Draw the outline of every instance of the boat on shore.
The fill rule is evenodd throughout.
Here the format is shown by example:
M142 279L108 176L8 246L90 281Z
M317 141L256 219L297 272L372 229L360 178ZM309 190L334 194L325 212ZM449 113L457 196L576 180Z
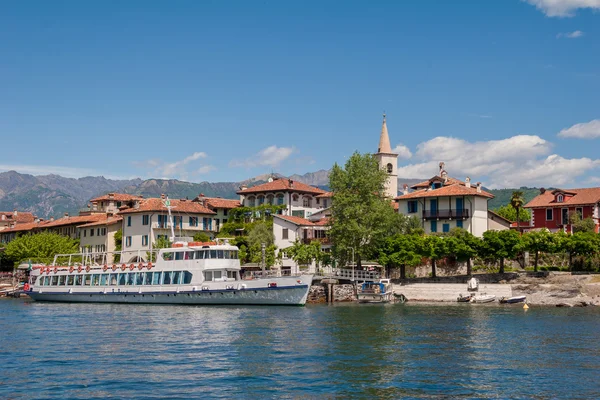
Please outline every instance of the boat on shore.
M287 276L242 276L237 247L230 244L225 240L221 243L183 242L175 243L173 247L159 250L152 256L148 256L149 261L123 262L108 264L88 263L89 253L56 256L52 265L36 267L31 272L28 283L24 286L24 292L36 301L100 303L124 303L222 305L305 305L313 275ZM93 259L110 260L123 256L121 252L109 253L93 253ZM69 260L61 266L57 260Z
M511 297L503 297L498 301L502 304L511 304L525 302L526 298L526 296L515 296Z
M473 296L471 302L478 303L487 303L495 301L496 297L495 295L489 295L485 293L481 293Z
M393 296L392 289L392 285L389 279L380 279L379 282L364 282L359 290L357 294L357 298L359 303L386 303L391 301Z
M462 295L462 294L459 294L458 298L457 296L457 302L463 302L467 303L472 301L473 297L473 295L469 294L465 296Z

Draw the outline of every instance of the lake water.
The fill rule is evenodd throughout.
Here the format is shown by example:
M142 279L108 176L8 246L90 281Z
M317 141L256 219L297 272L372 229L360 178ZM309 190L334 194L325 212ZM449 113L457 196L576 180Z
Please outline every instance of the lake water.
M0 300L0 399L39 398L128 398L401 398L468 397L475 398L600 398L600 308L532 308L526 312L520 306L395 304L389 305L338 304L333 306L311 305L304 307L221 307L37 303L20 300Z

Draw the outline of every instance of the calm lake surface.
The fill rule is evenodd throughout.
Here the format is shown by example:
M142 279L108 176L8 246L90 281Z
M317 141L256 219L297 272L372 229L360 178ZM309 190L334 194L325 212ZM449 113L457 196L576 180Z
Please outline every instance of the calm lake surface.
M311 305L304 307L226 307L36 303L22 300L0 300L0 399L39 398L128 398L431 398L440 397L495 398L600 398L600 308L532 308L526 312L520 306L395 304L391 305L340 304L335 306Z

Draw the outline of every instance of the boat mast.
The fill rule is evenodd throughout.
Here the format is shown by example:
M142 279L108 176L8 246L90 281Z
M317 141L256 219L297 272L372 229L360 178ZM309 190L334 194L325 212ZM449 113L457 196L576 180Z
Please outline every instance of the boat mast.
M171 243L174 243L175 241L174 223L172 222L171 205L170 199L169 199L167 195L166 198L163 202L164 206L167 208L168 212L168 216L167 227L169 224L170 221L171 223L171 227L170 225L171 233Z

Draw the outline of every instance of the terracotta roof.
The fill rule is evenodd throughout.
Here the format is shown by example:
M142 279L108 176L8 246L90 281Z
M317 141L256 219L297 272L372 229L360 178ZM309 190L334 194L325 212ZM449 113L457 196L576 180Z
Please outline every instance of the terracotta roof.
M329 222L330 218L328 217L324 217L317 221L316 221L312 223L316 226L326 226Z
M273 216L287 221L300 226L324 226L328 224L329 218L325 217L318 220L314 222L304 218L295 216L279 215L275 215Z
M102 220L106 220L106 214L90 214L92 215L76 216L67 216L57 219L53 221L46 221L42 228L49 228L75 224L79 225Z
M490 198L494 198L493 195L483 190L479 193L476 187L472 187L468 188L460 184L454 184L435 189L425 189L419 190L397 197L396 200L423 198L445 196L476 196Z
M436 181L440 181L444 179L436 175L426 181L423 181L411 186L411 189L415 189L415 190L424 188L428 188L431 186L431 182L435 180ZM456 179L457 178L448 177L446 183L445 181L444 186L447 186L455 184L460 184L464 185L465 183L466 182Z
M12 212L0 212L0 219L3 214L5 217L5 221L16 221L18 224L23 223L28 223L33 222L35 218L33 214L30 212L25 212L17 211L17 215L15 219L14 212L15 211L10 211Z
M333 192L329 191L329 192L324 193L317 196L315 197L318 198L331 198L333 196Z
M0 230L0 234L3 234L13 232L21 232L28 231L32 230L36 228L43 228L46 224L50 222L51 221L43 221L39 222L33 222L18 224L14 226L16 227L10 228L5 229L1 231Z
M107 218L96 222L93 222L78 226L80 228L90 227L97 226L106 226L115 224L120 223L123 219L122 217L118 216L114 216L108 217L107 215Z
M215 212L194 201L188 200L170 200L172 209L171 212L175 214L183 213L204 214L216 214ZM150 198L141 200L138 208L128 208L119 212L119 214L124 214L146 212L167 212L167 209L160 198Z
M112 200L117 201L129 201L143 198L142 196L129 194L118 193L110 193L91 199L90 202L104 201L108 201ZM112 198L111 199L111 194L112 194Z
M270 182L235 192L238 194L263 193L268 192L298 192L319 195L326 193L324 190L296 181L284 178L277 178Z
M209 197L199 196L196 200L200 201L204 200L206 205L213 208L231 209L236 208L241 206L240 200L231 199L217 198L213 198Z
M594 188L587 188L563 190L562 193L575 193L572 197L563 199L565 200L560 203L556 202L554 193L558 190L551 191L545 191L544 193L537 196L524 206L524 208L549 207L575 206L578 205L592 205L600 202L600 187Z
M530 221L520 221L519 226L519 227L524 228L530 228L531 226ZM512 222L510 225L511 228L517 228L517 224L516 222Z
M488 214L492 214L495 217L499 219L503 220L508 223L512 223L513 222L506 218L491 210L488 210Z

